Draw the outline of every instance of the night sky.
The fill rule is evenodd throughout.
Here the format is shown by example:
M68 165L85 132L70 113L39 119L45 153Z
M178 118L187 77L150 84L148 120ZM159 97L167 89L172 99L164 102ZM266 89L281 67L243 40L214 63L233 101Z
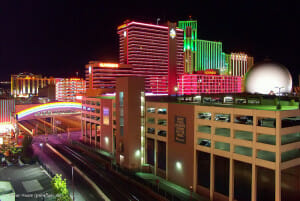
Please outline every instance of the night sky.
M254 57L256 62L269 58L288 67L297 82L297 76L300 72L299 52L299 12L300 8L299 3L294 4L287 0L283 1L268 1L264 0L254 1L225 1L199 0L194 2L185 0L168 2L162 1L137 1L131 4L124 0L121 5L117 1L91 0L84 0L80 1L68 0L1 0L0 7L0 22L1 26L0 35L0 80L9 80L12 73L29 72L40 74L45 76L64 77L74 76L77 70L83 77L84 66L90 60L114 61L118 63L118 40L115 28L128 18L144 22L156 23L156 18L160 18L162 23L168 21L187 20L189 15L198 21L198 38L223 42L223 48L224 52L239 51L245 52Z

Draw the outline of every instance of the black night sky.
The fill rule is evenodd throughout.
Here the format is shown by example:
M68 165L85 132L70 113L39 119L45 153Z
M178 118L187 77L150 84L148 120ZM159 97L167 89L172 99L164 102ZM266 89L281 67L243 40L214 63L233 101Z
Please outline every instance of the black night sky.
M169 21L187 20L189 15L198 20L198 38L218 41L222 41L225 52L242 51L254 56L256 62L269 58L284 65L290 69L295 81L299 81L297 76L300 72L299 51L299 18L300 3L295 4L290 1L268 1L264 0L250 1L227 1L199 0L194 2L185 0L168 2L162 1L138 1L131 3L123 0L121 4L117 1L91 0L1 0L0 9L1 30L0 35L0 80L9 80L12 73L29 72L41 74L45 76L63 77L74 76L76 71L83 75L84 66L89 60L118 61L118 40L115 28L128 18L146 22L156 23L156 18L161 18L161 23Z

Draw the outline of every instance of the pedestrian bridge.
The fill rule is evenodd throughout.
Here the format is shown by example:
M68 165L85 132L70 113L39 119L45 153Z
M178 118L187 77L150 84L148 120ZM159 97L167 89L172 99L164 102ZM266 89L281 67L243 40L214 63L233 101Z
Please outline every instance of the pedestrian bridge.
M21 120L26 120L39 118L43 118L57 116L65 116L78 114L80 113L82 108L82 104L77 102L50 102L52 103L38 104L20 105L16 105L16 120L20 121Z

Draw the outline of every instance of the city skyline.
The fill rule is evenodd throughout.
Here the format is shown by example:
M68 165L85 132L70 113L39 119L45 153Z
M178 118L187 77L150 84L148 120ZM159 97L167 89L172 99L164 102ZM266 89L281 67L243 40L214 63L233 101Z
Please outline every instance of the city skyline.
M77 71L83 78L84 72L84 65L91 60L98 60L118 62L118 37L116 33L117 28L124 20L129 19L155 24L157 19L160 18L159 24L163 24L168 20L176 22L180 20L188 20L191 14L193 20L198 20L198 38L206 40L219 41L223 43L226 52L244 52L254 57L256 62L269 58L284 65L294 74L298 74L295 43L297 42L296 32L293 25L297 21L293 16L293 5L273 3L240 3L233 6L222 3L215 4L207 3L180 5L173 4L168 6L164 4L157 6L151 4L146 8L142 8L129 4L125 7L104 6L94 2L84 2L84 6L79 3L70 4L67 0L64 4L44 1L43 3L28 2L24 5L12 5L8 3L4 6L4 24L8 27L0 34L2 35L0 67L5 70L0 80L9 80L9 74L24 72L28 71L47 76L61 77L68 72L67 76L74 76ZM298 79L294 76L294 83ZM16 60L13 58L18 55Z

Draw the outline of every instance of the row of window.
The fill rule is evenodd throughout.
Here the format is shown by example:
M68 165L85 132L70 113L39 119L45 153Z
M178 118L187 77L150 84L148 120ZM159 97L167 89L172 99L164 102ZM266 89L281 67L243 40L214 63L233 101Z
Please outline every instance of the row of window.
M157 110L157 114L167 114L167 109L165 108L158 108L156 111L156 108L152 107L148 107L147 110L148 113L156 113Z
M91 108L91 107L82 106L82 110L84 111L88 111L96 113L100 113L100 109Z
M161 125L166 126L167 124L167 120L165 119L158 119L157 122L158 125ZM147 119L147 123L150 124L155 124L155 118L151 117L148 117Z
M87 101L84 100L83 99L82 104L95 105L100 106L100 102L98 101L93 101L85 100Z
M167 136L167 131L163 130L158 130L157 133L157 135L165 137ZM155 134L155 128L147 128L147 133L151 134Z
M300 124L300 117L291 117L283 119L282 118L281 127L284 128L294 126L299 126ZM259 118L256 125L258 126L265 127L276 128L276 119L274 118ZM234 117L234 123L249 125L253 125L253 116L247 116L237 115L235 116ZM215 114L214 119L215 121L230 122L231 122L231 115L229 114ZM211 115L212 116L210 112L199 112L197 116L198 120L199 119L211 120L212 119Z
M97 116L91 115L86 115L82 114L82 117L84 117L95 120L100 121L101 118Z
M289 144L291 143L300 142L300 132L296 132L298 133L293 133L281 136L281 145ZM275 145L276 143L276 136L274 135L258 134L257 137L257 142L263 143L266 144ZM234 130L234 138L249 141L253 141L253 133L248 131L236 130ZM215 135L218 135L226 137L230 137L230 129L228 128L215 128ZM211 134L211 126L202 125L198 125L198 132L207 133L207 134Z
M300 151L299 149L296 149L285 152L281 152L281 162L283 162L291 160L298 158L300 158ZM256 155L257 153L256 158L257 158L273 162L275 162L276 156L275 152L271 152L263 150L257 150ZM249 147L234 145L234 153L246 156L252 157L253 153L253 149ZM230 152L230 145L229 143L221 142L216 141L214 144L214 148L217 149ZM199 138L198 141L198 145L202 146L211 147L211 141L208 139Z

